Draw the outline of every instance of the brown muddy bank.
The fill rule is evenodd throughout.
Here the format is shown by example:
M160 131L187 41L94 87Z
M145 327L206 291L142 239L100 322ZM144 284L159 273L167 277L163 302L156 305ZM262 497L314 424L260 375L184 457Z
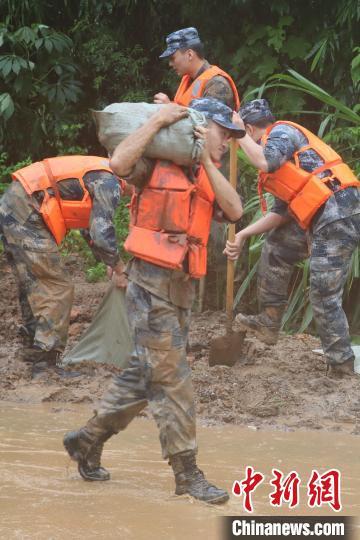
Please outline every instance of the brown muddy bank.
M340 380L327 377L323 358L311 351L320 345L317 339L307 335L283 336L276 346L266 346L254 338L247 339L239 362L233 368L223 367L208 368L209 344L212 338L222 332L222 313L207 312L200 315L194 315L191 327L189 361L192 367L196 396L198 418L203 424L214 425L224 423L284 430L302 429L336 431L360 435L360 379L348 377ZM56 402L61 403L93 403L100 397L116 369L101 365L85 365L81 367L82 376L74 379L62 379L56 375L31 380L28 370L18 358L19 339L17 335L17 326L20 322L15 279L4 258L0 257L1 292L0 313L0 400L22 403ZM71 258L67 261L76 286L76 296L72 313L69 341L69 346L73 345L90 322L99 302L107 288L107 283L90 284L85 282L83 273L79 271L76 259Z

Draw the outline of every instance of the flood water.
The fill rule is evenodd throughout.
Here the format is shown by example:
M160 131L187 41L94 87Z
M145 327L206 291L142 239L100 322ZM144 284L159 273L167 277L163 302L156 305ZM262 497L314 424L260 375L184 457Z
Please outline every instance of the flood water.
M170 467L161 458L157 432L154 422L139 418L135 420L126 431L112 438L106 445L102 462L111 472L112 480L104 483L86 483L79 477L75 464L68 459L62 447L62 437L66 431L81 426L91 414L91 407L67 405L60 406L0 404L0 538L28 540L131 539L137 540L220 539L220 515L244 515L241 498L231 496L229 503L221 507L214 507L173 495L173 479ZM291 433L260 431L232 426L215 427L198 427L199 453L198 463L209 479L230 491L234 481L243 479L245 467L249 465L265 475L265 480L253 495L254 515L335 515L328 507L313 509L307 507L306 483L314 468L322 472L336 467L342 474L342 514L360 516L360 437L336 433L302 432ZM298 472L302 480L300 491L300 505L295 511L286 508L274 509L268 503L272 467L287 473L293 470Z

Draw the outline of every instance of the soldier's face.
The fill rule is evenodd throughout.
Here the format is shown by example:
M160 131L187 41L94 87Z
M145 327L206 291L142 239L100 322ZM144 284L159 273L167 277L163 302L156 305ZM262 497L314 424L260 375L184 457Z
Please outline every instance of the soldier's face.
M220 162L222 158L228 149L230 134L229 130L219 125L214 122L210 121L208 125L207 143L210 156L213 162Z
M192 61L193 51L190 49L186 50L178 50L170 57L169 61L169 65L178 75L182 77L183 75L187 74Z

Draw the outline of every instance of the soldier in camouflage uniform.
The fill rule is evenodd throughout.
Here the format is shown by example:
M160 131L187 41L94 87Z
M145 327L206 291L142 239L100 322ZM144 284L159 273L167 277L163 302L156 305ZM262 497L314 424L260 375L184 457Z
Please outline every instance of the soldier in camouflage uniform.
M167 48L159 57L169 59L169 66L176 71L178 75L182 76L188 74L195 81L203 73L212 66L204 57L204 47L195 28L191 27L175 31L166 37ZM206 84L200 97L210 97L215 98L223 102L233 110L238 110L238 96L235 96L232 88L227 79L221 75L215 75ZM165 93L159 93L154 96L154 102L159 104L169 103L170 99Z
M57 360L66 345L74 288L69 275L62 261L55 239L43 221L40 211L44 193L39 190L29 197L20 182L14 181L0 200L0 235L9 261L18 280L19 288L19 298L23 321L20 331L24 342L22 353L23 360L33 365L33 372L51 366L55 369ZM110 268L109 272L122 277L123 267L119 255L113 222L114 213L120 201L121 192L118 177L106 171L89 171L83 179L92 201L89 229L81 231L89 244L97 260L102 261ZM82 201L84 195L78 179L70 178L57 183L61 199Z
M128 368L115 378L99 405L95 415L84 427L65 436L64 444L71 457L77 462L80 475L87 480L108 480L110 475L99 463L104 442L114 434L124 429L139 412L148 404L159 429L163 458L169 460L174 472L176 484L176 495L188 493L201 500L215 504L222 503L229 499L226 491L209 484L196 464L196 439L195 408L191 372L186 357L186 345L196 280L190 277L186 259L182 270L173 270L136 257L131 261L127 270L129 281L126 294L128 315L133 335L135 346ZM202 162L214 192L218 210L224 213L225 219L236 220L242 216L242 206L237 193L213 164L213 160L219 162L227 146L227 138L235 127L231 122L231 110L216 99L198 99L193 105L211 120L208 132L207 148L203 153ZM158 130L182 118L188 109L174 104L165 105L143 126L119 145L112 156L111 165L116 173L140 190L150 181L155 164L154 160L142 157L145 147ZM183 170L191 180L198 174L198 167ZM196 137L205 138L203 128L197 128ZM165 215L169 210L164 208Z
M234 243L228 243L225 252L231 259L236 259L246 239L253 235L270 231L263 247L258 275L258 297L261 313L255 316L239 314L236 320L244 329L255 333L267 344L276 344L283 314L287 303L288 288L294 265L310 255L310 297L315 319L328 365L334 374L341 376L345 373L354 374L354 356L351 346L347 319L342 307L342 295L352 256L360 241L360 191L357 186L338 190L336 179L326 183L334 192L315 215L307 232L301 229L288 212L288 204L276 198L272 210L263 218L239 232ZM241 139L240 144L255 166L268 172L276 172L285 162L293 160L294 153L308 144L308 140L300 130L290 124L278 124L271 128L264 149L253 141L259 141L265 129L275 121L265 99L250 101L241 108L240 115L250 136ZM325 163L314 150L305 148L299 155L299 166L310 173ZM327 170L317 173L320 178L327 176Z

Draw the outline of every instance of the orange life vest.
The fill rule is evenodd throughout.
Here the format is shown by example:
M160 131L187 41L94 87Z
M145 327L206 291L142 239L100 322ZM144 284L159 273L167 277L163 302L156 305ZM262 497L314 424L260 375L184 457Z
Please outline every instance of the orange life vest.
M40 161L18 170L12 174L13 180L19 181L29 196L39 191L43 191L44 197L40 208L40 212L45 223L59 245L69 229L88 228L92 204L91 197L84 184L83 177L88 171L103 170L113 173L109 166L109 159L93 156L61 156ZM83 191L83 200L65 200L61 199L57 183L67 179L74 179L78 180ZM53 190L55 196L49 195L48 188Z
M131 206L131 213L130 232L125 242L124 246L127 251L137 257L162 267L181 270L187 255L190 277L199 278L206 274L208 236L209 238L215 196L204 169L201 167L198 175L193 184L188 178L182 169L171 162L158 160L155 165L150 181L139 193L133 195Z
M355 186L360 187L360 183L350 168L344 163L339 155L328 145L307 129L295 123L288 121L278 121L268 128L262 140L263 145L265 145L270 132L275 125L284 124L290 125L301 131L309 142L293 154L295 163L288 161L273 173L259 172L259 180L258 187L262 208L266 211L266 205L262 195L263 189L289 204L289 209L300 225L304 230L309 227L314 216L319 209L334 193L326 184L329 180L336 180L340 183L336 190L340 190ZM325 163L310 173L301 168L299 162L299 154L310 149L315 151ZM324 177L319 179L318 174L326 170L331 171Z
M217 66L211 66L194 80L188 75L183 76L174 98L175 103L188 107L191 101L194 99L202 97L206 84L214 77L219 75L227 79L232 88L235 104L235 110L237 111L240 106L240 101L237 89L233 80L230 75Z

